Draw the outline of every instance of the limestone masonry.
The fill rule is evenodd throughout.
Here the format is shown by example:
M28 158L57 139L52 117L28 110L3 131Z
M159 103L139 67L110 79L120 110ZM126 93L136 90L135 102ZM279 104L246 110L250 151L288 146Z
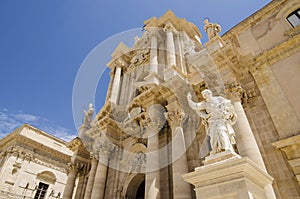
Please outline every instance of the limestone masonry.
M92 103L85 112L84 122L78 131L78 137L67 143L27 124L19 128L0 141L0 198L23 198L106 199L172 199L253 198L257 199L272 198L284 199L300 198L300 37L300 0L274 0L221 36L221 25L205 20L203 24L206 33L200 33L197 27L185 19L177 18L172 11L166 12L163 16L150 18L144 22L144 33L130 48L121 42L112 54L112 59L107 65L111 70L105 105L92 117L94 112ZM198 103L208 99L200 93L208 88L220 103ZM208 34L209 41L205 45L201 43L202 34ZM210 138L217 139L211 148ZM223 136L213 137L213 132ZM192 102L200 104L191 107ZM232 112L227 114L227 106Z

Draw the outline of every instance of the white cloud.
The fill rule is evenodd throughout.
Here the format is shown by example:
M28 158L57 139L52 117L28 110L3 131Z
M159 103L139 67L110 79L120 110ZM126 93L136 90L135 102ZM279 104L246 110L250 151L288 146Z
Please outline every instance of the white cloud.
M33 122L35 123L36 122L39 120L39 117L32 115L22 113L18 113L18 114L13 115L16 120L18 120L23 121L27 123L28 121L28 123Z
M16 112L10 112L6 109L3 109L0 113L0 139L10 133L15 129L22 125L22 124L27 123L57 137L66 141L69 141L75 137L76 137L75 132L71 133L68 129L58 125L48 119L33 115L24 113L22 111Z
M43 131L47 132L51 132L52 135L58 138L62 139L66 141L69 141L76 137L76 135L72 134L69 130L63 127L58 126L54 125L50 126L52 125L46 125L48 126L43 126L41 127Z

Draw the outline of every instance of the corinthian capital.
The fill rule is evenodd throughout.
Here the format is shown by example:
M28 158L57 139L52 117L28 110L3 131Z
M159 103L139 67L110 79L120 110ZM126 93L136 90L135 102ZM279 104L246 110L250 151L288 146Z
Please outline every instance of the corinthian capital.
M167 106L167 110L168 110L165 114L165 116L168 122L172 127L176 127L183 126L183 125L188 118L188 115L183 111L178 102L174 102L168 105Z
M99 158L103 158L104 157L108 159L112 159L114 157L114 153L116 149L116 146L108 139L104 133L101 133L101 136L97 138L93 147L93 149L95 156Z
M164 27L163 30L165 32L177 32L175 28L172 24L171 22L167 22Z
M76 164L72 163L68 163L67 173L69 174L70 173L75 173L75 175L78 171L78 168Z
M232 82L234 83L231 83L226 86L226 90L225 91L229 99L230 99L234 101L241 101L243 99L245 91L242 87L240 83L236 82Z

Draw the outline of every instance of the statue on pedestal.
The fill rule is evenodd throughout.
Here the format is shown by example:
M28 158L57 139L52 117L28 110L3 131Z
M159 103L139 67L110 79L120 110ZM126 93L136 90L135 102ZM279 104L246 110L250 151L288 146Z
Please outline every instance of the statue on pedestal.
M210 40L218 35L218 34L221 30L221 26L218 24L214 23L210 23L208 19L205 19L204 22L204 29L208 36L209 40Z
M212 96L212 92L206 88L202 93L205 100L199 103L196 103L192 101L190 92L188 93L187 98L189 105L192 109L196 110L198 115L201 117L202 121L206 128L206 132L210 139L210 148L205 152L200 150L200 158L204 158L210 150L210 156L220 152L228 150L234 151L232 145L235 144L235 134L232 125L236 122L237 116L233 107L230 100L224 98L220 96Z

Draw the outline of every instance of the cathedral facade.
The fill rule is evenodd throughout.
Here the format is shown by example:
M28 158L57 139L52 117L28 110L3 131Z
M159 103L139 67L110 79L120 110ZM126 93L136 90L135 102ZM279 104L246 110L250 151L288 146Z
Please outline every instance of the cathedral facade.
M110 69L110 81L105 104L92 120L92 105L86 113L83 125L79 129L78 137L66 144L73 154L68 164L69 170L62 197L66 199L117 199L200 198L201 192L194 192L194 186L183 180L183 176L201 167L209 167L207 156L211 149L210 143L207 139L208 129L207 124L199 116L199 112L190 106L188 96L195 102L205 101L201 92L208 88L213 95L228 99L235 110L237 120L232 126L235 135L232 150L241 157L249 158L250 163L267 177L270 182L260 189L261 193L251 193L252 198L300 198L300 94L299 90L300 80L300 2L296 0L274 0L221 36L219 34L222 26L205 20L204 28L209 40L203 45L201 41L202 35L195 25L182 18L177 18L173 12L169 11L159 18L154 17L144 22L144 33L141 38L136 38L132 48L121 42L112 54L112 59L107 65ZM219 196L233 188L219 188L202 198L240 198L229 194L224 197ZM262 186L261 179L252 179ZM221 192L217 196L215 192Z
M300 1L289 1L281 0L272 2L221 36L219 35L220 25L205 21L204 25L209 41L203 45L200 40L202 36L196 26L184 19L177 18L170 10L159 18L154 17L144 22L145 32L141 38L137 38L132 48L122 43L116 48L108 65L111 70L111 79L107 94L107 101L91 123L84 123L79 130L79 136L84 147L93 155L84 198L196 198L193 186L182 180L182 175L193 171L204 164L205 159L198 156L204 153L205 138L207 133L205 125L194 110L188 105L187 96L190 92L194 101L204 101L200 93L205 89L210 89L214 95L230 99L237 113L237 122L233 126L236 136L235 152L243 157L248 157L273 178L272 186L265 186L266 198L296 198L300 196L299 181L299 152L300 110L299 101L300 95L298 87L300 82L299 15Z
M203 45L200 40L202 36L196 26L184 19L177 18L170 10L159 18L155 17L145 21L145 32L141 38L137 38L133 47L129 47L122 43L116 48L108 65L111 70L111 80L107 94L107 102L97 114L91 124L84 124L78 132L83 145L93 156L85 194L87 198L196 198L192 185L182 180L182 175L190 172L204 164L204 159L199 156L205 144L206 130L196 111L191 109L187 101L187 96L190 92L194 101L203 101L201 90L210 89L215 96L222 96L231 100L237 113L237 122L233 126L236 136L235 152L244 157L248 157L274 178L272 186L266 189L267 198L298 198L300 193L298 180L300 115L299 96L299 52L299 13L300 3L296 1L274 1L269 4L227 32L223 36L219 36L220 26L206 20L204 26L210 40Z

